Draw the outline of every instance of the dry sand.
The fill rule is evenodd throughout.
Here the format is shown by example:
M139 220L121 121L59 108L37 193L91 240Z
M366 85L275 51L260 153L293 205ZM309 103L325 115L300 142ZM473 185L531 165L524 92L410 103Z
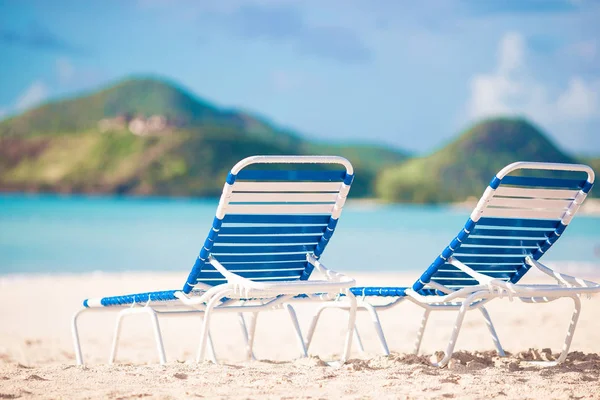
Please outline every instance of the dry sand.
M366 354L353 353L353 359L341 368L328 367L322 360L334 359L342 347L342 330L345 314L334 310L328 311L317 330L310 358L301 359L287 314L282 310L260 314L255 352L260 361L246 362L243 358L243 340L234 314L216 315L213 334L220 365L192 363L198 341L200 322L197 317L160 319L169 364L159 366L149 323L142 314L125 320L117 365L106 366L115 313L88 314L81 317L81 337L87 367L76 367L69 329L70 317L86 297L179 287L186 273L177 274L145 274L141 273L0 277L0 399L25 398L192 398L480 398L484 397L521 398L600 399L600 295L583 302L583 310L567 362L560 366L542 369L528 365L524 360L553 358L547 349L560 350L571 312L571 303L565 299L542 305L529 305L504 299L491 302L488 308L505 349L512 354L506 358L496 357L483 320L477 312L467 314L457 345L458 352L448 368L438 369L428 365L432 353L445 347L455 314L451 312L433 313L423 344L424 357L409 355L420 318L421 309L407 302L380 314L392 354L388 357L378 355L379 347L367 314L359 313L358 322L366 350ZM359 284L405 285L414 279L413 274L375 274L357 277ZM306 330L315 304L297 306L301 327Z

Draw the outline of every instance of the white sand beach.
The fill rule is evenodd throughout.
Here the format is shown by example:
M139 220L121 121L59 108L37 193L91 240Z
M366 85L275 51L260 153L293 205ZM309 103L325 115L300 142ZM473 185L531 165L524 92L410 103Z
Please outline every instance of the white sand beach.
M106 365L113 328L115 313L89 314L81 318L81 335L86 367L76 367L71 340L70 317L80 306L83 298L180 287L185 272L179 274L139 273L70 275L5 276L0 278L0 399L29 398L235 398L526 398L588 399L600 398L600 344L598 333L600 325L600 295L583 301L583 310L567 361L560 366L543 369L526 364L525 360L550 358L547 348L556 354L561 348L571 312L571 302L565 299L542 305L529 305L504 299L491 302L488 307L503 345L510 354L507 358L497 358L483 320L477 312L467 314L454 359L447 368L439 369L427 364L431 353L444 349L455 316L453 312L433 313L424 341L422 358L410 355L422 310L408 301L380 315L393 354L387 358L378 354L379 346L367 314L359 313L358 322L367 353L361 354L354 348L352 360L340 368L329 367L322 360L333 359L341 349L345 313L330 310L317 330L309 359L300 358L292 328L285 310L264 313L259 316L255 352L259 361L245 362L242 336L234 314L216 315L213 331L216 350L222 364L193 363L201 322L195 317L160 319L169 363L159 366L149 323L142 314L125 320L117 365ZM407 285L416 278L412 273L356 275L360 285ZM315 304L297 306L301 327L306 330ZM538 276L528 276L530 281Z

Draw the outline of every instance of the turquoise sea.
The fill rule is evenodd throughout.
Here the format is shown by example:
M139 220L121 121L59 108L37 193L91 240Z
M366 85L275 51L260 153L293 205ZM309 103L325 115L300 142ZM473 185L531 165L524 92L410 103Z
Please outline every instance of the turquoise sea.
M43 273L70 273L99 271L180 271L190 269L209 230L218 200L73 196L0 194L0 274ZM345 208L337 230L322 259L325 265L338 271L423 271L462 227L468 216L468 212L445 206L399 205L386 206L349 203ZM577 215L565 234L544 258L545 262L600 270L600 216Z

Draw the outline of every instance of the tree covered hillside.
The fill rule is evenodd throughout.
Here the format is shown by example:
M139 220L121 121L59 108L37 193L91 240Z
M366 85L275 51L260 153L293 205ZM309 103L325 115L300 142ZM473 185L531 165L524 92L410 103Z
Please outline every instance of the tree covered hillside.
M269 122L245 112L222 109L165 80L150 78L125 80L111 87L75 98L51 102L0 122L0 190L171 195L213 196L219 195L227 171L243 157L259 154L336 154L348 157L358 170L352 191L353 197L373 196L375 177L381 168L399 163L407 157L404 152L375 145L360 145L315 144L295 133L277 127Z
M424 157L415 158L391 168L384 169L378 177L376 185L376 194L387 201L404 202L431 203L460 201L470 196L480 196L492 177L502 168L508 164L518 161L534 161L576 163L580 161L563 152L542 133L539 128L524 119L497 118L483 121L475 125L463 133L455 140L434 153Z

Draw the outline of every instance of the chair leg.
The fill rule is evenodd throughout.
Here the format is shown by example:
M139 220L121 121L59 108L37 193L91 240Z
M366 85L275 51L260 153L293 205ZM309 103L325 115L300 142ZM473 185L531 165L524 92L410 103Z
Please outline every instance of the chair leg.
M214 346L211 335L211 334L209 329L208 334L207 342L210 354L210 358L213 363L217 364L216 352L215 351Z
M573 337L577 324L581 311L581 299L577 296L573 296L572 299L574 303L574 308L568 330L565 339L563 346L563 349L559 357L556 361L556 364L562 363L566 359Z
M317 310L314 315L308 330L306 337L306 346L307 352L310 347L315 330L319 319L321 314L327 306L325 304L318 307Z
M120 337L122 322L123 317L128 309L124 309L118 313L112 341L111 350L109 357L108 363L113 364L116 358L117 352L118 342Z
M248 347L249 339L248 331L246 323L244 316L242 312L241 312L239 313L238 314L238 321L241 327L245 346ZM255 356L252 351L251 358L252 361L256 360Z
M569 350L578 321L581 310L581 301L578 295L568 296L574 301L574 308L562 349L561 353L558 358L554 361L527 361L526 364L532 364L532 365L549 367L557 365L565 361Z
M208 302L205 310L204 311L204 317L201 332L200 338L200 342L197 353L196 362L199 363L204 360L208 338L210 335L209 331L211 318L212 316L212 311L217 303L224 296L224 292L220 292L215 294Z
M354 331L354 338L357 345L360 353L364 353L365 352L363 344L358 330L358 328L355 324Z
M84 312L90 310L87 308L83 308L75 313L72 318L71 325L72 336L74 347L76 357L76 361L77 365L83 365L83 358L80 343L78 330L78 326L77 324L79 315L80 315Z
M418 355L421 347L422 341L427 324L429 316L431 312L431 309L425 309L425 310L421 320L421 322L414 345L414 347L413 354Z
M306 357L308 356L307 352L307 348L303 338L302 334L295 310L292 305L288 303L285 306L290 316L298 341L301 351L302 357Z
M248 333L248 342L246 348L246 356L248 360L252 360L253 354L253 347L255 336L256 327L258 315L260 313L256 312L252 312L251 314L250 321L250 325Z
M352 342L356 319L357 301L355 296L347 289L345 292L347 298L350 302L348 321L346 337L344 347L340 364L344 364L348 360L351 353Z
M456 343L466 312L470 309L470 305L472 302L471 298L467 298L460 307L451 336L446 349L444 357L438 362L432 365L439 367L444 367L448 363L452 356Z
M378 315L378 314L374 307L371 304L365 303L360 306L364 307L369 313L379 340L383 354L387 356L390 354L386 339L384 335Z
M165 364L166 360L165 351L161 332L157 314L152 308L147 306L148 307L137 307L124 309L118 313L111 349L111 353L109 357L109 364L113 364L117 354L118 342L120 338L122 320L124 316L134 314L145 313L149 315L152 326L155 339L155 342L160 364Z
M504 357L505 353L498 337L495 329L488 312L484 306L481 306L479 309L483 316L485 320L488 329L491 335L498 354L499 356Z
M153 309L148 307L144 307L149 315L151 320L154 332L155 339L160 362L160 364L166 364L166 358L163 341L157 314Z

